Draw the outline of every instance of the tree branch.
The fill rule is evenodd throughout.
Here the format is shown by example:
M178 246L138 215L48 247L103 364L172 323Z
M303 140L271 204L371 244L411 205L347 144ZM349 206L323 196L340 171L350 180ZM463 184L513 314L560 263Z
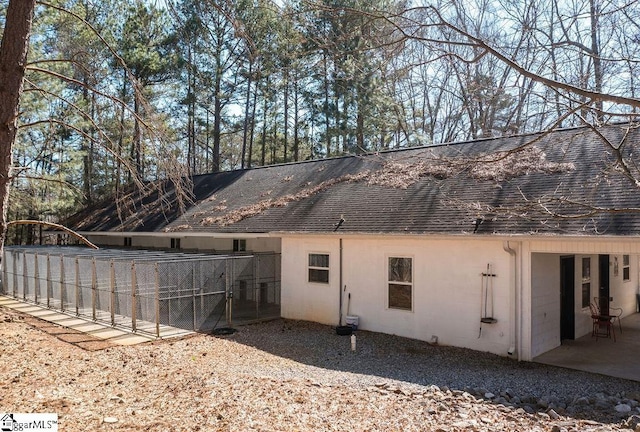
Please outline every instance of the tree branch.
M99 247L94 244L87 239L83 236L76 232L62 225L54 223L34 220L15 220L7 223L7 226L20 225L36 225L48 227L55 228L71 235L79 240L86 245L94 249L99 249Z

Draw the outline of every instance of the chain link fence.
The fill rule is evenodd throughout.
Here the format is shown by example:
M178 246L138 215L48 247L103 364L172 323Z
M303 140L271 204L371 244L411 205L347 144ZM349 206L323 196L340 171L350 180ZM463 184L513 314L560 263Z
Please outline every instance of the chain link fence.
M67 313L161 337L163 333L175 328L198 331L210 331L222 325L226 326L280 316L280 254L266 253L239 255L213 255L141 250L89 249L74 247L26 247L11 246L4 249L1 293L21 300L31 302Z

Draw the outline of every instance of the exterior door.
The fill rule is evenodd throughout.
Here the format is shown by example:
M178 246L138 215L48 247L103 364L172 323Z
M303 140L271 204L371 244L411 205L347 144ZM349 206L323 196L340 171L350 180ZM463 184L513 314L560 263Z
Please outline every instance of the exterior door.
M568 339L575 339L575 256L568 256L566 257L561 257L560 269L561 307L561 314L560 318L561 324L561 340Z
M609 255L599 255L599 288L598 292L599 302L599 306L601 313L608 314L609 310L610 290L610 278Z

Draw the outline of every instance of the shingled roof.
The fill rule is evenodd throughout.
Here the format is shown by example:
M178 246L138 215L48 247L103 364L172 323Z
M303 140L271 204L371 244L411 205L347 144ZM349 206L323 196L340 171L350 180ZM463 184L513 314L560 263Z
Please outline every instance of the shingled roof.
M640 188L628 175L640 177L632 157L640 151L640 130L628 125L610 125L595 130L589 127L557 130L545 133L403 149L358 156L351 156L194 176L192 180L193 200L180 215L173 187L164 187L162 194L131 194L117 207L113 201L87 209L67 221L68 226L82 232L117 231L125 232L324 233L339 231L345 233L470 234L640 235ZM622 164L619 155L627 157L630 163Z

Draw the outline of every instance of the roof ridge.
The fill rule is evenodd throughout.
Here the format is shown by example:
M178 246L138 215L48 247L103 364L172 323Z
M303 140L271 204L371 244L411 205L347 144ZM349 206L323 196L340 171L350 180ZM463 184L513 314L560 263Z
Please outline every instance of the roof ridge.
M312 159L301 161L282 162L274 164L235 169L227 171L211 172L192 175L192 179L205 176L210 176L214 174L235 173L274 168L286 166L291 166L354 158L359 158L378 155L437 148L459 146L499 140L512 140L539 135L549 131L538 131L506 136L485 137L460 141L450 141L439 143L388 149L372 151L360 154L348 154L317 159ZM589 128L589 125L578 125L553 129L550 131L554 133ZM614 126L630 122L622 122L620 123L609 123L599 126L601 127Z

